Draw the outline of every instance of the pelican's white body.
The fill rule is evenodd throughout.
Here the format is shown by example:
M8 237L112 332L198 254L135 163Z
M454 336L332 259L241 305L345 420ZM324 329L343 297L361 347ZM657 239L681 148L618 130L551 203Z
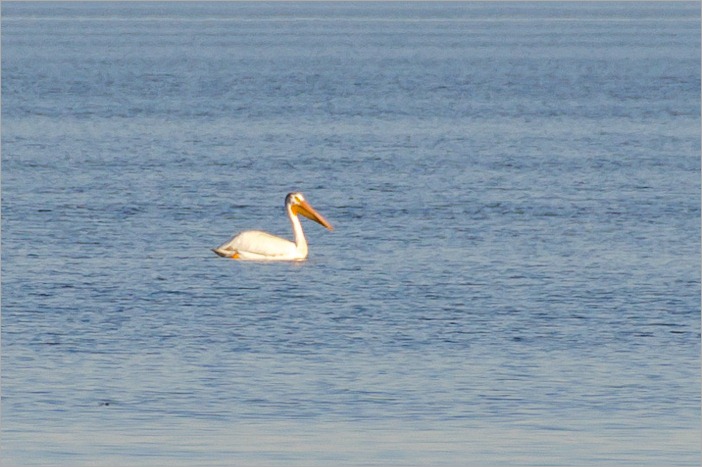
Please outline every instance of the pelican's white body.
M316 221L331 230L331 225L305 201L301 193L290 193L286 199L286 212L291 222L294 236L294 242L262 231L253 230L241 232L233 237L228 241L213 250L217 255L242 260L265 261L297 261L306 259L308 255L308 246L298 214L302 214Z

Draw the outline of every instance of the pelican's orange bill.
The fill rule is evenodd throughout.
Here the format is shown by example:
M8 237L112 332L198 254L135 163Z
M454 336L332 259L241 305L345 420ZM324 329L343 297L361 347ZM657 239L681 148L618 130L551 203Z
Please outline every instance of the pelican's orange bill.
M333 228L329 222L310 205L310 204L303 200L303 201L296 205L292 208L294 214L300 214L308 218L317 222L325 227L330 230L333 230Z

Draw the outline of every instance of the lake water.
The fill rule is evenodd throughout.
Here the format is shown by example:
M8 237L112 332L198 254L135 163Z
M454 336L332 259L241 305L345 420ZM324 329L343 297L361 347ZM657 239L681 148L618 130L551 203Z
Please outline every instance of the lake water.
M2 466L104 466L527 465L700 465L700 18L699 3L2 3ZM298 189L336 227L333 233L304 220L311 256L302 264L242 263L218 257L209 250L239 230L257 228L291 238L283 207L285 194Z

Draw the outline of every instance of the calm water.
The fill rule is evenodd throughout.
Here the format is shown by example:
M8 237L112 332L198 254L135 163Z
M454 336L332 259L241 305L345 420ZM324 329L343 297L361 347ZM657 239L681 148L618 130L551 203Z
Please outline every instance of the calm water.
M313 4L2 3L2 465L112 466L345 465L700 465L700 19L698 3L514 4ZM291 237L282 206L285 193L299 189L337 227L333 234L305 220L311 253L305 264L245 264L217 257L209 250L240 229L260 228Z

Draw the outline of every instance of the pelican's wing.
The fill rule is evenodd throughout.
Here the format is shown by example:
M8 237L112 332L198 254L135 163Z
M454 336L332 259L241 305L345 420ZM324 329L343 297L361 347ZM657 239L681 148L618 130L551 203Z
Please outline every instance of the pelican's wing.
M262 231L246 231L240 233L214 250L220 254L225 252L231 254L238 254L238 258L243 259L255 259L259 260L272 259L283 257L294 256L296 249L296 245L290 241L270 234Z

